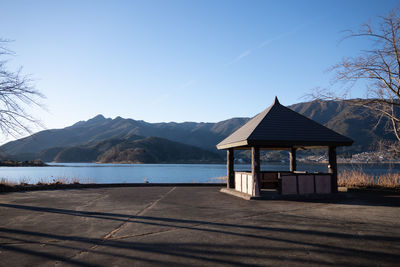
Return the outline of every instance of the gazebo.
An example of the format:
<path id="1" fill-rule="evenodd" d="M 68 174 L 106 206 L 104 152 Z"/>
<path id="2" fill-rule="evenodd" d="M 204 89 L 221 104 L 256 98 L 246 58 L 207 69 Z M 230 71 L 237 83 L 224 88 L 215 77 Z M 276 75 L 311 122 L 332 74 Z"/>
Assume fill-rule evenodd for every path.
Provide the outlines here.
<path id="1" fill-rule="evenodd" d="M 350 146 L 354 141 L 304 116 L 280 104 L 276 96 L 274 103 L 268 108 L 253 118 L 218 144 L 217 149 L 227 149 L 227 189 L 236 190 L 254 197 L 260 196 L 261 189 L 276 189 L 282 194 L 315 194 L 333 193 L 337 192 L 337 169 L 336 148 L 340 146 Z M 312 149 L 315 148 L 327 148 L 329 157 L 328 164 L 328 173 L 316 173 L 298 172 L 296 169 L 296 150 L 303 149 Z M 260 150 L 289 150 L 290 166 L 289 171 L 282 172 L 278 171 L 260 171 Z M 244 149 L 251 150 L 251 172 L 234 172 L 234 149 Z"/>

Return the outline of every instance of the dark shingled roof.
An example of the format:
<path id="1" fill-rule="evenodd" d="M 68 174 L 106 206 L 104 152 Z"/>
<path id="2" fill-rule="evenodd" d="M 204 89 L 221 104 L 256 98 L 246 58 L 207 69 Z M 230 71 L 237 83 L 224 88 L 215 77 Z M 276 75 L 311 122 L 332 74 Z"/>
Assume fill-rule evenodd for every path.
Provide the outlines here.
<path id="1" fill-rule="evenodd" d="M 235 147 L 248 147 L 253 146 L 277 148 L 295 147 L 344 146 L 348 146 L 352 144 L 352 140 L 284 106 L 280 104 L 276 96 L 274 103 L 268 108 L 256 116 L 217 145 L 217 149 L 225 149 Z"/>

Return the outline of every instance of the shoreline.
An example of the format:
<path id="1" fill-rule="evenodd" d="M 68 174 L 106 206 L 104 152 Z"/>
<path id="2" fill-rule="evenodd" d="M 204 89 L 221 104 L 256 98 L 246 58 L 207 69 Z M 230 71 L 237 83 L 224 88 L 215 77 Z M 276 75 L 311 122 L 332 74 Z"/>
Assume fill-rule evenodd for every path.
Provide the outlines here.
<path id="1" fill-rule="evenodd" d="M 65 184 L 59 183 L 54 183 L 52 184 L 20 184 L 14 185 L 0 184 L 0 193 L 19 192 L 31 191 L 54 190 L 77 189 L 102 188 L 128 187 L 172 187 L 170 186 L 179 187 L 225 187 L 227 183 L 105 183 L 101 184 L 93 183 L 82 184 L 78 183 Z"/>
<path id="2" fill-rule="evenodd" d="M 197 161 L 189 162 L 191 161 L 183 162 L 167 162 L 151 163 L 129 162 L 44 162 L 39 160 L 25 161 L 3 160 L 0 163 L 0 167 L 68 167 L 68 164 L 90 164 L 99 166 L 104 165 L 123 165 L 127 166 L 132 165 L 224 165 L 227 163 L 224 161 L 214 161 L 216 162 L 209 161 L 201 162 Z M 400 164 L 400 161 L 377 161 L 357 162 L 353 162 L 343 161 L 338 158 L 337 165 L 363 165 L 396 164 Z M 323 165 L 330 164 L 326 161 L 304 161 L 298 158 L 298 164 L 317 165 Z M 261 162 L 261 165 L 288 165 L 290 162 L 272 161 L 267 162 Z M 234 165 L 250 165 L 252 162 L 235 162 Z"/>
<path id="3" fill-rule="evenodd" d="M 77 189 L 103 188 L 130 187 L 172 187 L 170 186 L 179 187 L 226 187 L 226 183 L 217 182 L 215 183 L 147 183 L 143 182 L 143 183 L 84 183 L 76 183 L 64 184 L 60 183 L 42 184 L 15 184 L 17 185 L 0 184 L 0 193 L 20 192 L 31 191 L 58 190 Z M 380 186 L 352 186 L 354 187 L 338 186 L 339 192 L 344 193 L 361 192 L 363 193 L 374 192 L 391 193 L 400 194 L 400 187 L 393 188 Z"/>
<path id="4" fill-rule="evenodd" d="M 226 162 L 212 163 L 153 163 L 125 163 L 127 162 L 119 163 L 113 163 L 115 162 L 110 163 L 90 162 L 46 162 L 42 165 L 10 165 L 0 164 L 0 168 L 3 167 L 8 168 L 12 168 L 23 167 L 21 168 L 30 167 L 36 167 L 40 168 L 47 167 L 77 167 L 75 166 L 70 166 L 67 164 L 93 164 L 92 168 L 97 165 L 97 167 L 101 167 L 105 165 L 111 166 L 114 165 L 123 165 L 128 167 L 130 165 L 226 165 Z M 400 162 L 337 162 L 338 165 L 395 165 L 399 165 Z M 304 164 L 311 165 L 327 165 L 327 162 L 298 162 L 298 165 Z M 262 162 L 261 165 L 284 165 L 289 163 L 275 162 Z M 235 163 L 235 165 L 242 166 L 249 165 L 252 163 Z M 84 167 L 90 167 L 89 165 L 87 166 L 81 166 Z"/>
<path id="5" fill-rule="evenodd" d="M 47 162 L 44 164 L 92 164 L 121 165 L 226 165 L 226 161 L 222 162 L 211 162 L 207 163 L 203 162 L 183 163 L 178 162 L 176 163 L 137 163 L 117 162 Z M 379 164 L 400 164 L 400 160 L 396 162 L 337 162 L 337 164 Z M 327 162 L 312 162 L 298 161 L 298 164 L 311 164 L 324 165 L 329 163 Z M 289 164 L 289 162 L 277 162 L 261 162 L 261 165 L 267 165 L 269 164 L 274 165 Z M 233 163 L 236 165 L 248 165 L 252 163 L 250 162 L 248 163 Z M 68 166 L 66 165 L 46 165 L 49 166 Z"/>

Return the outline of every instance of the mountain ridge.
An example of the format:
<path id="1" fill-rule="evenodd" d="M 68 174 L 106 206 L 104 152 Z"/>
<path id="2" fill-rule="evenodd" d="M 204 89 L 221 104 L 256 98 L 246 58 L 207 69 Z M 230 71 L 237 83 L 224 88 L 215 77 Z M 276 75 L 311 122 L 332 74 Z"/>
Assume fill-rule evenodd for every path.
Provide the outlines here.
<path id="1" fill-rule="evenodd" d="M 0 147 L 2 153 L 20 158 L 24 156 L 50 158 L 69 147 L 85 147 L 94 146 L 103 141 L 117 139 L 122 141 L 134 139 L 136 135 L 144 138 L 151 137 L 156 137 L 177 143 L 192 146 L 224 156 L 223 151 L 217 151 L 215 145 L 244 124 L 251 118 L 240 117 L 233 118 L 214 123 L 206 122 L 169 122 L 149 123 L 141 120 L 127 119 L 119 117 L 111 119 L 100 114 L 86 121 L 80 121 L 70 126 L 60 129 L 43 130 L 28 137 L 7 143 Z M 375 129 L 376 117 L 368 110 L 364 108 L 350 105 L 347 101 L 328 101 L 317 100 L 295 104 L 288 107 L 340 133 L 351 138 L 355 141 L 353 146 L 339 149 L 339 153 L 357 153 L 370 150 L 377 139 L 392 140 L 395 138 L 384 130 L 385 121 L 381 121 Z M 157 149 L 153 146 L 150 150 Z"/>

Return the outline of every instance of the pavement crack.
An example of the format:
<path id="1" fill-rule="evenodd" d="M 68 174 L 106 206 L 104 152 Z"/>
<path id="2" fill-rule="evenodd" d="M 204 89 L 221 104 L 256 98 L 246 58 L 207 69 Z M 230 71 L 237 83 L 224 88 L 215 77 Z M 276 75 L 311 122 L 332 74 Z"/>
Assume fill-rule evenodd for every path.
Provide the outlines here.
<path id="1" fill-rule="evenodd" d="M 113 236 L 122 229 L 130 222 L 133 222 L 135 217 L 139 216 L 151 209 L 158 203 L 168 195 L 176 189 L 176 187 L 173 187 L 166 193 L 156 200 L 152 202 L 141 210 L 136 213 L 136 214 L 132 215 L 126 219 L 126 220 L 113 230 L 108 233 L 102 238 L 102 242 L 112 239 Z M 96 249 L 99 245 L 100 244 L 95 244 L 87 249 L 79 251 L 70 257 L 69 258 L 71 259 L 78 256 L 91 251 L 92 250 Z M 58 265 L 58 262 L 55 262 L 55 266 Z"/>
<path id="2" fill-rule="evenodd" d="M 130 238 L 139 237 L 154 235 L 163 233 L 170 232 L 178 230 L 182 230 L 178 228 L 174 228 L 172 229 L 171 229 L 159 231 L 152 232 L 139 234 L 131 235 L 126 235 L 118 237 L 108 239 L 111 240 L 118 240 Z"/>
<path id="3" fill-rule="evenodd" d="M 86 207 L 90 206 L 91 204 L 100 200 L 108 197 L 108 195 L 102 195 L 86 203 L 85 205 L 79 206 L 77 210 L 79 210 Z"/>
<path id="4" fill-rule="evenodd" d="M 145 233 L 139 234 L 130 235 L 126 235 L 114 238 L 110 237 L 109 240 L 118 240 L 130 238 L 140 237 L 153 235 L 158 234 L 166 233 L 174 231 L 178 231 L 185 230 L 195 227 L 211 225 L 214 223 L 220 223 L 217 219 L 216 221 L 212 221 L 191 225 L 190 225 L 183 227 L 175 227 L 171 229 Z M 293 211 L 308 209 L 312 209 L 321 206 L 321 204 L 317 204 L 307 208 L 299 208 L 283 211 L 275 211 L 265 212 L 261 214 L 255 214 L 241 217 L 237 218 L 232 218 L 232 221 L 234 221 L 251 218 L 262 216 L 263 216 L 267 214 L 275 213 L 273 214 L 285 213 Z M 153 206 L 151 205 L 147 208 L 149 209 Z M 142 210 L 143 213 L 146 209 L 146 208 Z M 141 215 L 140 211 L 137 215 Z M 155 204 L 155 202 L 152 203 Z"/>
<path id="5" fill-rule="evenodd" d="M 115 229 L 113 230 L 103 237 L 103 240 L 106 240 L 110 238 L 123 228 L 130 222 L 135 221 L 131 219 L 142 215 L 146 212 L 152 208 L 160 201 L 163 199 L 169 194 L 177 188 L 175 187 L 174 187 L 158 199 L 151 203 L 135 214 L 129 217 L 119 226 Z"/>
<path id="6" fill-rule="evenodd" d="M 148 206 L 143 209 L 136 214 L 135 216 L 139 216 L 143 214 L 147 211 L 154 207 L 157 203 L 163 199 L 177 188 L 175 187 L 172 188 L 172 189 L 168 191 L 168 192 L 152 203 Z"/>

